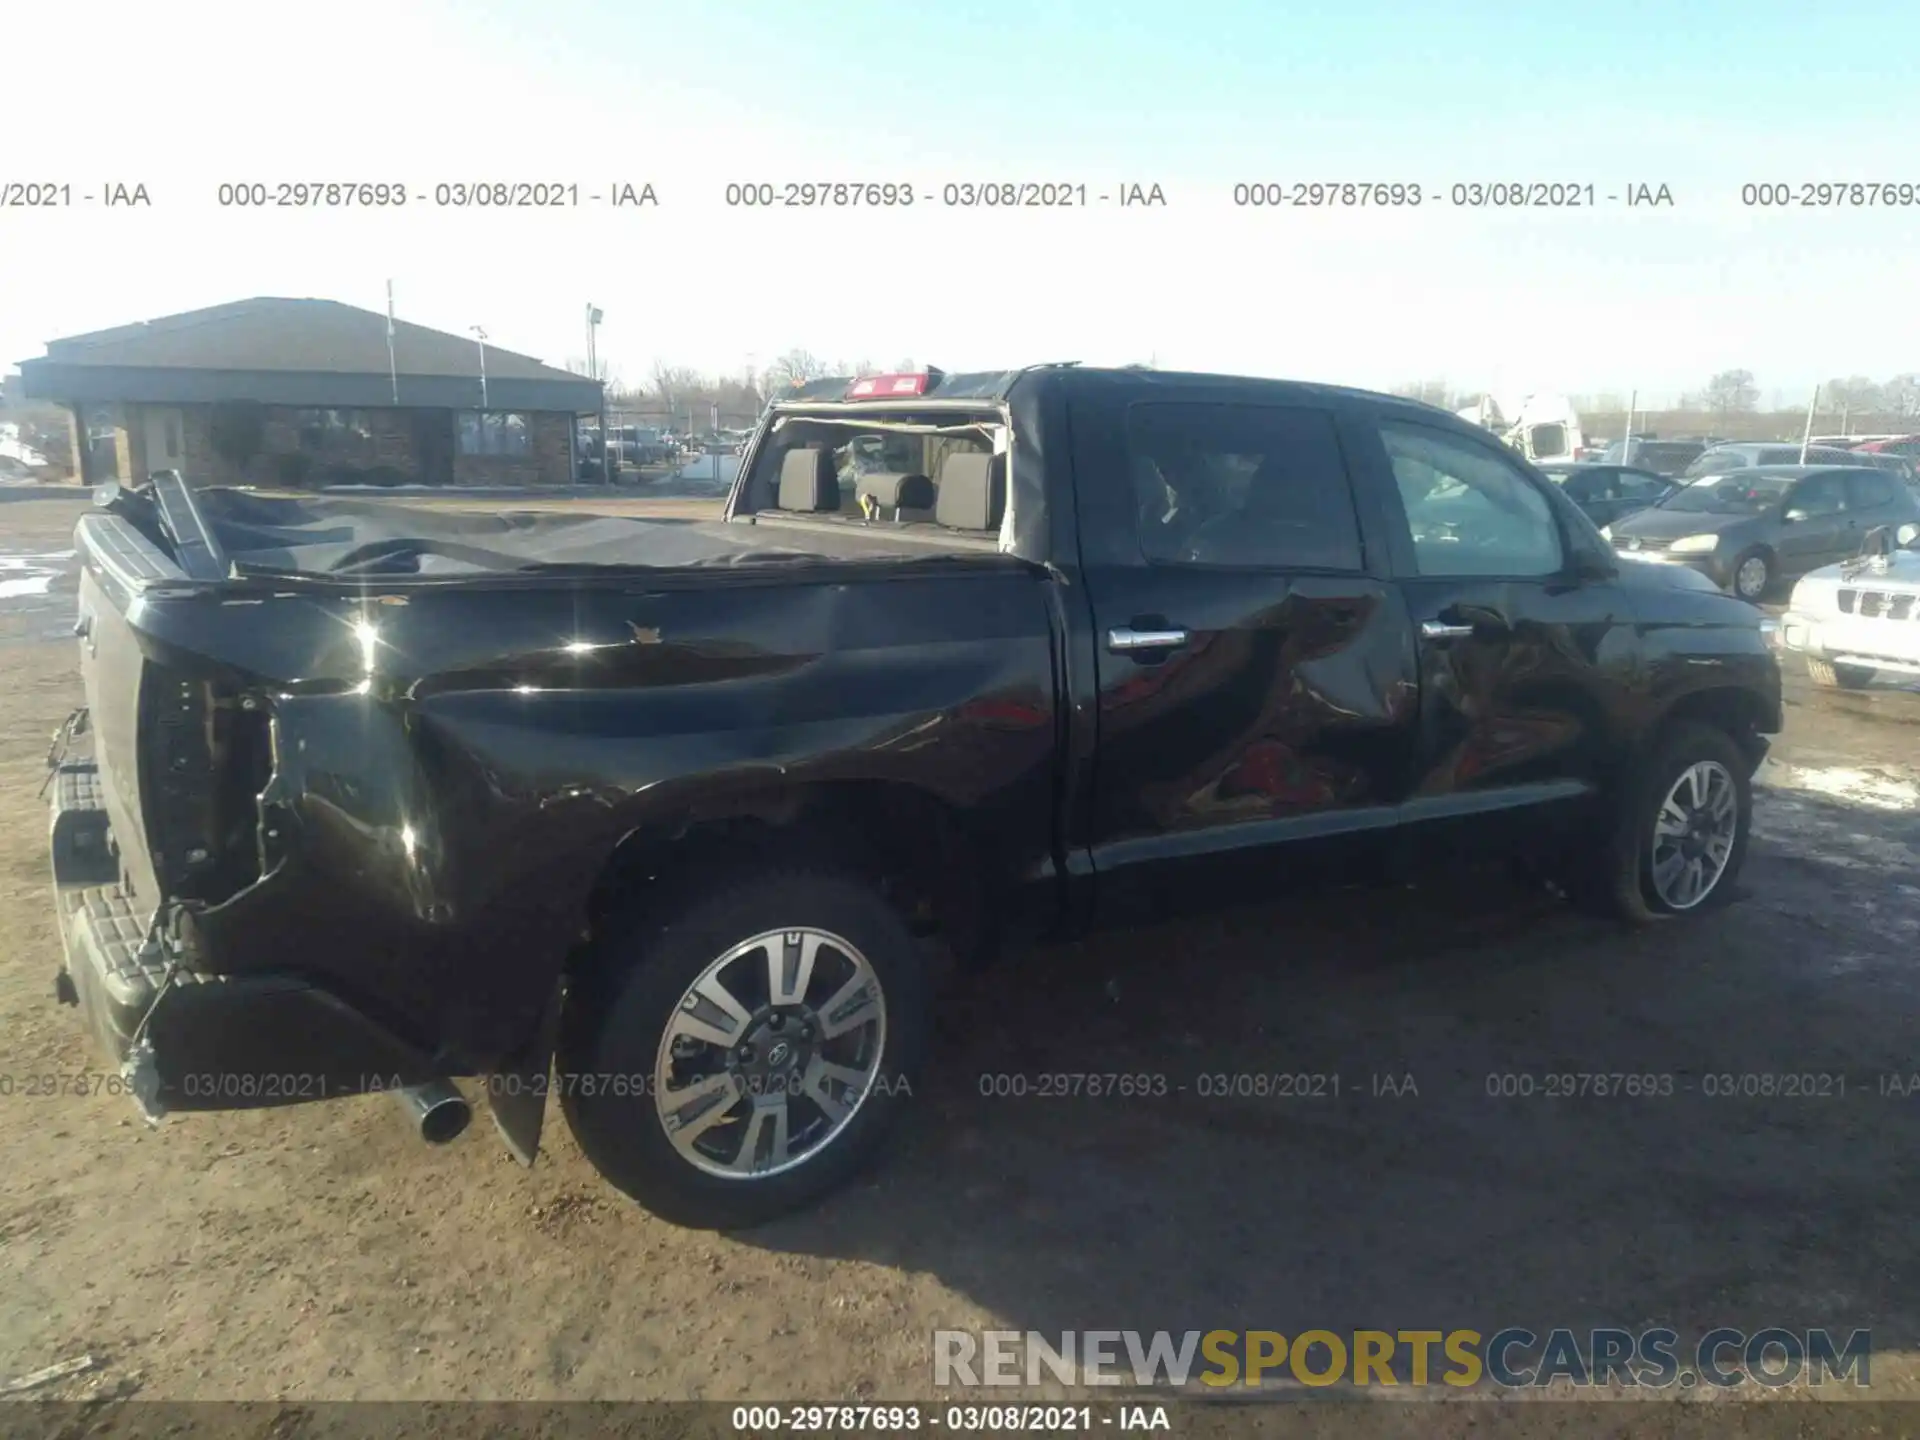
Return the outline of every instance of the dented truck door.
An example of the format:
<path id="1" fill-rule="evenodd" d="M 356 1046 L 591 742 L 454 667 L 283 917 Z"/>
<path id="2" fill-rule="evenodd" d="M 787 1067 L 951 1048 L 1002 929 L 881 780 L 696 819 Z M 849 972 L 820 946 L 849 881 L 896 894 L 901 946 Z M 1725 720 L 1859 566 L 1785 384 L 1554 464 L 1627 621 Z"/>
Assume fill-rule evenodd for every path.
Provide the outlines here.
<path id="1" fill-rule="evenodd" d="M 1408 618 L 1348 479 L 1339 402 L 1283 401 L 1258 384 L 1202 387 L 1145 376 L 1076 394 L 1072 423 L 1083 560 L 1094 621 L 1098 678 L 1098 744 L 1088 837 L 1101 920 L 1120 920 L 1139 907 L 1176 911 L 1256 896 L 1321 859 L 1350 860 L 1391 835 L 1414 745 L 1416 663 Z"/>

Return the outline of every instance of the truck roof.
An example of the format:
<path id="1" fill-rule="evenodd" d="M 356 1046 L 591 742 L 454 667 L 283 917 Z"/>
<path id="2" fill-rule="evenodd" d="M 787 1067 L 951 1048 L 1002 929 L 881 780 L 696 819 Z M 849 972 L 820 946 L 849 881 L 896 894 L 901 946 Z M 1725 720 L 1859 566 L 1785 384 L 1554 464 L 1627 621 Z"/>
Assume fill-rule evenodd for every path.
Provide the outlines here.
<path id="1" fill-rule="evenodd" d="M 935 387 L 923 395 L 849 401 L 846 397 L 857 376 L 822 377 L 797 386 L 770 401 L 771 410 L 845 403 L 864 409 L 877 405 L 906 409 L 923 408 L 930 404 L 967 402 L 996 403 L 1004 400 L 1018 382 L 1033 375 L 1070 373 L 1076 381 L 1124 380 L 1135 385 L 1164 386 L 1170 390 L 1227 385 L 1256 385 L 1302 398 L 1363 400 L 1402 408 L 1431 417 L 1443 417 L 1455 424 L 1466 424 L 1446 409 L 1418 400 L 1355 387 L 1291 379 L 1206 372 L 1167 371 L 1140 367 L 1087 367 L 1075 362 L 1048 362 L 1015 369 L 943 374 Z"/>

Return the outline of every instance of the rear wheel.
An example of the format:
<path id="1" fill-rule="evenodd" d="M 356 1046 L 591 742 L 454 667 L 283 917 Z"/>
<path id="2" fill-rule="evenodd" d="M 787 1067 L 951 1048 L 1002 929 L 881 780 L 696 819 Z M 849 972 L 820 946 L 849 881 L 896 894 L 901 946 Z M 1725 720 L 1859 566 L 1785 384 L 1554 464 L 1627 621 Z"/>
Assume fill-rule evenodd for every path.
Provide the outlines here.
<path id="1" fill-rule="evenodd" d="M 1590 853 L 1571 875 L 1573 893 L 1590 907 L 1637 924 L 1712 910 L 1730 902 L 1748 848 L 1751 826 L 1750 762 L 1726 732 L 1700 723 L 1682 722 L 1672 726 L 1617 797 L 1612 826 L 1597 853 Z"/>
<path id="2" fill-rule="evenodd" d="M 1763 550 L 1756 549 L 1744 553 L 1735 561 L 1732 572 L 1732 588 L 1737 597 L 1758 604 L 1774 581 L 1772 558 Z"/>
<path id="3" fill-rule="evenodd" d="M 1810 678 L 1818 685 L 1831 688 L 1860 689 L 1870 685 L 1876 673 L 1872 668 L 1831 662 L 1826 660 L 1808 657 L 1807 667 Z"/>
<path id="4" fill-rule="evenodd" d="M 804 1208 L 841 1185 L 873 1154 L 909 1089 L 923 1046 L 925 1005 L 918 947 L 896 910 L 864 882 L 838 873 L 788 869 L 706 888 L 666 915 L 608 939 L 597 964 L 568 998 L 558 1058 L 563 1108 L 587 1157 L 608 1180 L 664 1219 L 695 1228 L 742 1228 Z"/>

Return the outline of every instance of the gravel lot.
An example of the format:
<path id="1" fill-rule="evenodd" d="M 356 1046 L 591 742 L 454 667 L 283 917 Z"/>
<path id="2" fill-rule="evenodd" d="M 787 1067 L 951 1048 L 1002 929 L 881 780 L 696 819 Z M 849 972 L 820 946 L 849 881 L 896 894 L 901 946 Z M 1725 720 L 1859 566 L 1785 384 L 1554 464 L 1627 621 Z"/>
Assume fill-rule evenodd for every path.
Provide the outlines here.
<path id="1" fill-rule="evenodd" d="M 51 998 L 59 945 L 47 891 L 42 769 L 48 734 L 78 700 L 71 622 L 73 500 L 0 489 L 0 581 L 53 571 L 0 599 L 0 1036 L 0 1155 L 0 1381 L 85 1352 L 104 1364 L 60 1393 L 179 1399 L 930 1398 L 933 1328 L 1478 1328 L 1616 1325 L 1873 1328 L 1873 1396 L 1914 1397 L 1920 1314 L 1912 1220 L 1920 1099 L 1882 1096 L 1879 1077 L 1919 1073 L 1920 693 L 1815 694 L 1792 672 L 1788 726 L 1765 772 L 1743 903 L 1707 921 L 1628 936 L 1500 884 L 1299 900 L 1026 957 L 953 995 L 917 1125 L 868 1181 L 818 1212 L 739 1239 L 679 1232 L 635 1210 L 588 1169 L 555 1113 L 538 1167 L 514 1166 L 483 1118 L 453 1146 L 423 1147 L 382 1098 L 263 1113 L 174 1117 L 150 1131 L 119 1097 L 25 1098 L 11 1091 L 35 1074 L 100 1071 L 74 1016 Z M 1161 1073 L 1186 1090 L 1158 1100 L 985 1098 L 982 1075 L 1117 1071 Z M 1680 1088 L 1668 1099 L 1490 1099 L 1488 1076 L 1571 1071 L 1674 1074 Z M 1200 1099 L 1200 1075 L 1337 1072 L 1339 1100 Z M 1708 1099 L 1703 1076 L 1842 1072 L 1844 1099 Z M 1374 1075 L 1412 1076 L 1418 1094 L 1374 1098 Z"/>

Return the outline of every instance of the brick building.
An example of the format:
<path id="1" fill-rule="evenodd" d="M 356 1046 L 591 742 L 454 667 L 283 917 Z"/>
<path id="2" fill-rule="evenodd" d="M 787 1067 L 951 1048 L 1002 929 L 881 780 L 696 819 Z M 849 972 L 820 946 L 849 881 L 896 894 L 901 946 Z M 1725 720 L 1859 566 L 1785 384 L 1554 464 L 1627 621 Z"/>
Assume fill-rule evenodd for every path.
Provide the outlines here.
<path id="1" fill-rule="evenodd" d="M 257 298 L 48 342 L 46 355 L 20 364 L 22 394 L 66 407 L 73 447 L 88 481 L 141 481 L 154 469 L 178 469 L 191 483 L 307 487 L 330 485 L 565 485 L 580 476 L 579 418 L 600 415 L 605 401 L 600 383 L 493 346 L 478 340 L 395 321 L 390 351 L 387 316 L 325 299 Z"/>

